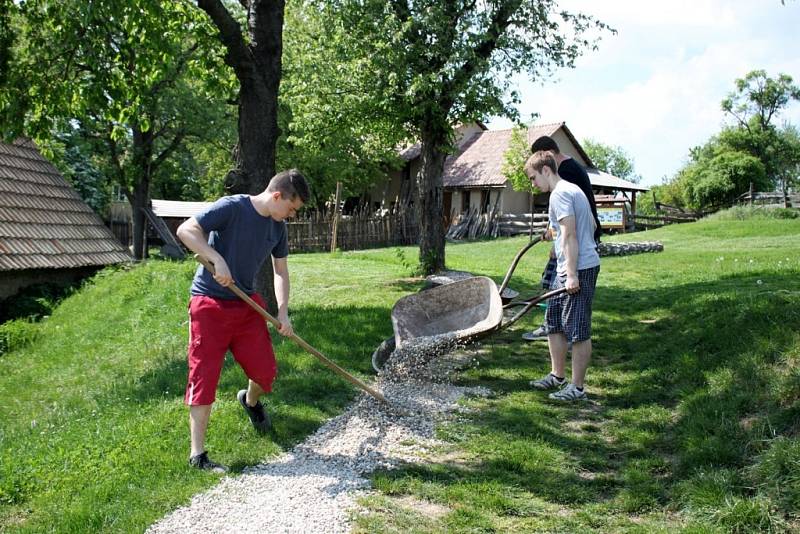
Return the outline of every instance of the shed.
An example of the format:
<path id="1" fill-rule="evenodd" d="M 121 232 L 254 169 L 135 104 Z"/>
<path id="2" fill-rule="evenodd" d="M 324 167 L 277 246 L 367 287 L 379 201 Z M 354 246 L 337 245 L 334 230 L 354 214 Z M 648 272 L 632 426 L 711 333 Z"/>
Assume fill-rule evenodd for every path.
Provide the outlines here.
<path id="1" fill-rule="evenodd" d="M 105 265 L 131 261 L 131 257 L 111 232 L 51 163 L 40 152 L 32 140 L 21 138 L 9 144 L 0 142 L 0 299 L 12 296 L 25 286 L 49 282 L 67 282 L 86 277 Z"/>

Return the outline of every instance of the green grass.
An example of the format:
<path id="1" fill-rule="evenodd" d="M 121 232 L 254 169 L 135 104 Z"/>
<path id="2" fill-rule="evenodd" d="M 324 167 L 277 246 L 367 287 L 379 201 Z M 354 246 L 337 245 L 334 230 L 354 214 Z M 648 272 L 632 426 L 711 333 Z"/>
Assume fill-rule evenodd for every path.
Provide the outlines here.
<path id="1" fill-rule="evenodd" d="M 666 245 L 663 253 L 604 259 L 593 316 L 595 352 L 586 385 L 597 404 L 581 407 L 553 405 L 526 384 L 549 368 L 545 344 L 524 344 L 518 336 L 541 320 L 540 312 L 485 340 L 479 365 L 460 375 L 463 385 L 486 385 L 497 393 L 490 398 L 469 400 L 470 412 L 439 430 L 446 445 L 427 461 L 373 476 L 378 493 L 365 501 L 370 513 L 357 519 L 357 530 L 368 532 L 518 532 L 586 530 L 600 532 L 738 532 L 787 530 L 798 527 L 800 484 L 800 220 L 701 221 L 615 239 L 659 239 Z M 188 419 L 182 396 L 186 378 L 187 294 L 193 264 L 152 261 L 131 269 L 106 270 L 55 308 L 50 317 L 32 327 L 15 325 L 8 352 L 0 356 L 0 532 L 141 532 L 155 520 L 217 482 L 218 476 L 187 469 Z M 410 276 L 415 248 L 290 256 L 293 322 L 297 333 L 347 369 L 369 379 L 371 350 L 391 333 L 390 308 L 398 298 L 422 286 Z M 234 399 L 246 379 L 237 365 L 226 361 L 209 430 L 208 447 L 215 457 L 238 471 L 293 446 L 345 407 L 358 392 L 291 343 L 276 338 L 279 372 L 270 404 L 276 431 L 265 438 L 255 435 Z M 448 267 L 501 278 L 524 238 L 447 245 Z M 548 250 L 535 246 L 522 261 L 510 285 L 524 294 L 535 290 Z"/>
<path id="2" fill-rule="evenodd" d="M 398 499 L 407 495 L 443 507 L 448 512 L 432 517 L 413 515 L 413 532 L 568 532 L 582 530 L 601 532 L 781 532 L 799 528 L 800 487 L 800 220 L 711 220 L 630 236 L 617 236 L 613 240 L 658 239 L 666 245 L 663 253 L 604 259 L 594 308 L 594 358 L 586 385 L 596 405 L 562 406 L 550 403 L 544 394 L 530 390 L 526 383 L 550 370 L 546 344 L 521 343 L 519 334 L 537 325 L 541 314 L 485 341 L 478 365 L 461 375 L 463 385 L 484 385 L 497 392 L 493 398 L 468 401 L 472 414 L 439 430 L 447 445 L 430 461 L 375 475 L 372 479 L 382 496 L 364 501 L 375 512 L 359 519 L 359 532 L 402 532 L 413 510 Z M 496 258 L 510 258 L 519 242 L 497 241 L 449 247 L 449 266 L 499 275 L 504 267 Z M 526 258 L 512 287 L 533 288 L 542 260 Z"/>

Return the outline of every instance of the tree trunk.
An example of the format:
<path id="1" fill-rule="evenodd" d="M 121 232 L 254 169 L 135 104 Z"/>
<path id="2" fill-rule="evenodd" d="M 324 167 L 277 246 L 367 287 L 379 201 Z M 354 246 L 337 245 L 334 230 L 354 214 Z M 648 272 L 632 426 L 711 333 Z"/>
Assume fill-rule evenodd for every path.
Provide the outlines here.
<path id="1" fill-rule="evenodd" d="M 417 176 L 417 197 L 416 210 L 420 235 L 419 261 L 424 274 L 429 275 L 445 268 L 445 231 L 443 221 L 443 175 L 444 163 L 447 155 L 444 150 L 448 140 L 447 133 L 441 129 L 434 128 L 423 130 L 421 144 L 421 169 Z"/>
<path id="2" fill-rule="evenodd" d="M 148 206 L 150 195 L 152 152 L 152 131 L 142 132 L 134 127 L 133 132 L 133 154 L 132 167 L 135 174 L 132 193 L 132 198 L 129 199 L 132 207 L 133 231 L 133 255 L 136 260 L 141 260 L 146 256 L 145 243 L 146 220 L 142 209 Z"/>
<path id="3" fill-rule="evenodd" d="M 198 6 L 207 12 L 220 32 L 220 39 L 227 49 L 225 61 L 234 71 L 240 84 L 238 132 L 239 138 L 239 164 L 243 173 L 242 181 L 232 193 L 257 194 L 263 192 L 274 173 L 277 141 L 280 134 L 278 126 L 278 97 L 282 66 L 282 34 L 284 19 L 285 0 L 251 0 L 246 3 L 248 39 L 244 39 L 241 26 L 230 14 L 220 0 L 198 0 Z M 256 289 L 264 298 L 269 310 L 276 314 L 277 306 L 274 291 L 272 261 L 267 257 L 256 279 Z"/>

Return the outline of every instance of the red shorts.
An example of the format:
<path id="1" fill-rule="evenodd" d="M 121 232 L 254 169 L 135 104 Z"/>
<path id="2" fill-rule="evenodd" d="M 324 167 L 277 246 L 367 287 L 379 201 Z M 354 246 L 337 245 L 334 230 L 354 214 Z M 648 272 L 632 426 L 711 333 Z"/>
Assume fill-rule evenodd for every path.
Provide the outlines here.
<path id="1" fill-rule="evenodd" d="M 209 405 L 213 403 L 225 355 L 229 349 L 247 376 L 267 392 L 271 391 L 277 368 L 270 335 L 264 318 L 243 301 L 218 299 L 205 296 L 192 296 L 189 304 L 190 330 L 188 353 L 189 372 L 185 400 L 187 405 Z M 251 297 L 263 307 L 263 301 L 257 293 Z"/>

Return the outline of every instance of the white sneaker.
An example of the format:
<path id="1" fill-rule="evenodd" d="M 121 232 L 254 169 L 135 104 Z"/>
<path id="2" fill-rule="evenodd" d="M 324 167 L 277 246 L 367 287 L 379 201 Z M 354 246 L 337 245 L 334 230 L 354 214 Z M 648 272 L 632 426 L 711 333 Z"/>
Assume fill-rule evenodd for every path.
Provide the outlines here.
<path id="1" fill-rule="evenodd" d="M 557 389 L 563 386 L 565 382 L 565 378 L 559 379 L 551 373 L 546 376 L 538 380 L 530 381 L 530 386 L 536 389 L 541 390 Z"/>
<path id="2" fill-rule="evenodd" d="M 555 400 L 568 402 L 577 401 L 585 401 L 589 399 L 584 391 L 580 390 L 573 383 L 569 383 L 566 387 L 549 395 L 549 398 Z"/>

